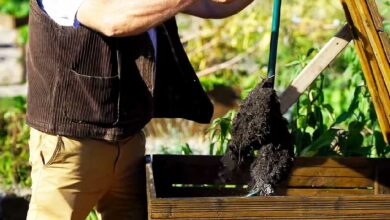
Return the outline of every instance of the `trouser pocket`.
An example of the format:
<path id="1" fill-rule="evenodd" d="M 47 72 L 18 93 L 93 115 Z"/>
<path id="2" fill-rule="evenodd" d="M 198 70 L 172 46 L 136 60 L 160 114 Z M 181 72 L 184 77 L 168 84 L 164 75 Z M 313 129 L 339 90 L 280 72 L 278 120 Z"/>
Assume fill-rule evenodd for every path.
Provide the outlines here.
<path id="1" fill-rule="evenodd" d="M 62 137 L 43 133 L 32 128 L 30 134 L 30 139 L 29 143 L 30 155 L 29 161 L 33 168 L 33 169 L 39 167 L 44 166 L 48 166 L 54 163 L 57 159 L 60 153 L 62 144 L 61 138 Z"/>

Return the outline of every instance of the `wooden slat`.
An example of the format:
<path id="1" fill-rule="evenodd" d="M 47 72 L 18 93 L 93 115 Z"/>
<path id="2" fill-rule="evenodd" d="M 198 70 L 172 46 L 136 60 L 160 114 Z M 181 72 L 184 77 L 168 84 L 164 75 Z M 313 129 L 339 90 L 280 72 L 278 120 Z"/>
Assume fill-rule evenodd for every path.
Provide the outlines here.
<path id="1" fill-rule="evenodd" d="M 389 63 L 390 63 L 390 40 L 388 34 L 385 32 L 380 32 L 379 35 L 381 39 L 386 55 Z"/>
<path id="2" fill-rule="evenodd" d="M 165 189 L 163 194 L 158 197 L 161 198 L 184 198 L 197 197 L 195 198 L 204 197 L 219 197 L 234 196 L 238 196 L 242 197 L 248 194 L 247 189 L 240 188 L 234 189 L 224 188 L 220 189 L 206 188 L 184 188 L 176 187 L 174 188 Z M 374 195 L 374 189 L 361 189 L 351 188 L 341 189 L 319 188 L 291 188 L 279 187 L 274 195 L 281 196 L 339 196 Z"/>
<path id="3" fill-rule="evenodd" d="M 147 164 L 146 165 L 146 179 L 147 189 L 148 187 L 147 193 L 149 198 L 156 198 L 156 194 L 155 183 L 152 169 L 152 165 L 149 163 Z"/>
<path id="4" fill-rule="evenodd" d="M 365 178 L 369 177 L 370 178 L 374 177 L 374 170 L 371 168 L 359 168 L 361 169 L 353 168 L 335 168 L 331 167 L 327 168 L 321 167 L 296 167 L 292 169 L 291 174 L 292 176 L 309 177 L 342 177 L 361 178 Z"/>
<path id="5" fill-rule="evenodd" d="M 291 176 L 287 182 L 288 187 L 298 187 L 327 188 L 362 188 L 373 187 L 374 185 L 374 180 L 369 178 L 362 178 L 340 177 L 307 177 Z"/>
<path id="6" fill-rule="evenodd" d="M 339 196 L 350 196 L 365 195 L 369 195 L 374 194 L 374 190 L 372 189 L 320 189 L 300 188 L 289 188 L 285 189 L 279 189 L 276 194 L 276 195 L 291 196 Z"/>
<path id="7" fill-rule="evenodd" d="M 220 157 L 200 156 L 193 156 L 189 157 L 183 156 L 161 156 L 155 155 L 153 169 L 155 177 L 156 183 L 161 186 L 168 187 L 172 184 L 217 184 L 222 183 L 219 177 L 219 173 L 221 166 Z M 372 160 L 361 158 L 297 158 L 294 165 L 292 176 L 304 176 L 347 177 L 367 177 L 369 178 L 374 176 L 374 172 L 373 168 L 376 163 Z M 231 184 L 245 184 L 249 181 L 249 177 L 242 172 L 242 176 L 236 176 L 228 182 Z"/>
<path id="8" fill-rule="evenodd" d="M 366 168 L 374 166 L 376 162 L 372 159 L 356 157 L 351 157 L 347 158 L 343 157 L 299 157 L 295 159 L 294 164 L 295 167 L 324 167 L 341 168 Z"/>
<path id="9" fill-rule="evenodd" d="M 166 189 L 161 193 L 157 196 L 160 198 L 166 198 L 197 197 L 214 197 L 235 196 L 243 196 L 249 193 L 248 192 L 247 190 L 242 188 L 210 188 L 188 187 L 171 187 L 167 189 Z"/>
<path id="10" fill-rule="evenodd" d="M 375 29 L 378 31 L 384 31 L 384 26 L 382 20 L 383 20 L 382 16 L 381 16 L 377 6 L 375 0 L 366 0 L 366 2 L 368 6 L 370 13 L 372 19 L 375 26 Z"/>
<path id="11" fill-rule="evenodd" d="M 376 29 L 383 47 L 385 53 L 387 58 L 388 63 L 390 63 L 390 40 L 388 35 L 384 30 L 383 19 L 379 12 L 378 8 L 376 4 L 375 0 L 366 0 L 369 8 L 370 13 L 374 23 Z"/>
<path id="12" fill-rule="evenodd" d="M 151 219 L 249 219 L 345 219 L 390 219 L 390 196 L 357 196 L 335 197 L 310 197 L 288 196 L 285 197 L 264 197 L 242 198 L 227 197 L 223 198 L 193 198 L 171 199 L 167 200 L 159 199 L 154 200 L 151 204 L 152 213 L 150 213 Z"/>
<path id="13" fill-rule="evenodd" d="M 375 58 L 380 70 L 378 74 L 385 83 L 387 89 L 385 94 L 389 95 L 390 89 L 390 66 L 383 48 L 383 46 L 379 36 L 378 32 L 374 23 L 375 18 L 379 20 L 380 15 L 377 9 L 370 12 L 369 8 L 367 4 L 366 0 L 353 0 L 356 2 L 361 2 L 356 4 L 360 15 L 362 18 L 362 22 L 367 34 L 368 40 L 372 48 Z M 387 111 L 388 118 L 390 122 L 390 111 Z M 376 8 L 376 4 L 372 4 L 371 7 L 372 9 Z"/>
<path id="14" fill-rule="evenodd" d="M 382 130 L 383 135 L 386 143 L 389 143 L 390 133 L 390 125 L 387 113 L 390 106 L 386 87 L 384 85 L 383 79 L 378 72 L 379 67 L 376 62 L 373 58 L 374 57 L 373 52 L 371 46 L 368 42 L 367 37 L 362 37 L 367 35 L 363 25 L 363 21 L 362 21 L 355 2 L 351 0 L 341 0 L 347 19 L 352 29 L 354 36 L 354 40 L 356 47 L 361 63 L 363 71 L 369 91 L 371 95 L 374 106 L 378 117 L 378 121 Z"/>
<path id="15" fill-rule="evenodd" d="M 153 163 L 157 166 L 153 166 L 153 170 L 155 178 L 157 184 L 217 184 L 223 182 L 219 177 L 219 171 L 221 170 L 222 164 L 220 161 L 220 157 L 206 156 L 192 156 L 188 157 L 184 156 L 176 156 L 172 155 L 168 156 L 162 156 L 154 155 Z M 243 184 L 247 183 L 249 179 L 249 175 L 244 175 L 242 176 L 236 176 L 231 179 L 229 183 L 238 184 Z"/>
<path id="16" fill-rule="evenodd" d="M 242 197 L 248 194 L 248 190 L 241 188 L 233 189 L 225 188 L 221 189 L 203 188 L 178 188 L 172 188 L 166 189 L 163 194 L 158 197 L 161 198 L 184 198 L 197 197 L 195 198 L 204 197 L 216 197 L 237 196 Z M 368 195 L 372 195 L 375 193 L 373 188 L 371 189 L 360 189 L 352 188 L 340 189 L 318 188 L 288 188 L 280 187 L 274 195 L 281 196 L 345 196 Z"/>
<path id="17" fill-rule="evenodd" d="M 197 190 L 203 196 L 209 194 L 209 196 L 216 195 L 238 195 L 246 191 L 241 189 L 231 189 L 217 188 L 222 186 L 219 180 L 218 172 L 220 167 L 220 157 L 212 156 L 193 156 L 155 155 L 153 163 L 154 181 L 155 181 L 157 197 L 186 197 L 195 195 Z M 387 164 L 390 161 L 383 159 L 351 158 L 296 158 L 292 172 L 288 180 L 283 183 L 281 188 L 305 188 L 320 189 L 339 188 L 344 189 L 365 188 L 379 186 L 374 184 L 375 179 L 378 175 L 375 171 L 375 167 L 379 164 L 383 163 Z M 236 184 L 241 185 L 245 185 L 249 182 L 249 178 L 243 178 L 230 181 L 225 184 L 229 185 Z M 386 192 L 386 187 L 390 186 L 390 181 L 386 182 L 382 181 L 383 192 Z M 173 184 L 188 184 L 184 187 L 173 187 Z M 215 187 L 213 188 L 198 188 L 203 184 L 209 184 L 205 187 Z M 188 193 L 182 195 L 178 192 Z"/>
<path id="18" fill-rule="evenodd" d="M 147 197 L 147 205 L 148 219 L 151 219 L 151 214 L 153 211 L 151 204 L 156 197 L 156 194 L 154 180 L 152 168 L 152 164 L 148 163 L 146 165 L 146 179 Z"/>

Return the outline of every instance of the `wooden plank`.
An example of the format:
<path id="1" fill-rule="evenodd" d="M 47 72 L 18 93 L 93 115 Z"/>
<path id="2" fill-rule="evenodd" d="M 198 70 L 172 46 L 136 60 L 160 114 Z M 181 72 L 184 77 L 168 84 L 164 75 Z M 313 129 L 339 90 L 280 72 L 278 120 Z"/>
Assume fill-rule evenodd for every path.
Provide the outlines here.
<path id="1" fill-rule="evenodd" d="M 153 155 L 153 170 L 155 177 L 156 184 L 160 185 L 164 185 L 164 187 L 168 187 L 172 184 L 178 183 L 185 184 L 217 184 L 223 182 L 219 177 L 219 172 L 222 168 L 222 164 L 220 161 L 220 157 L 206 156 L 190 156 L 192 157 L 169 155 L 165 156 Z M 239 184 L 243 184 L 247 183 L 249 179 L 248 175 L 244 176 L 236 176 L 229 182 L 232 183 Z"/>
<path id="2" fill-rule="evenodd" d="M 167 200 L 159 199 L 154 200 L 151 204 L 152 210 L 151 219 L 257 219 L 261 218 L 266 219 L 342 219 L 390 219 L 390 196 L 371 196 L 320 197 L 301 197 L 297 196 L 238 198 L 233 197 L 219 198 L 191 198 L 171 199 Z"/>
<path id="3" fill-rule="evenodd" d="M 153 175 L 152 166 L 150 163 L 146 163 L 146 179 L 147 197 L 147 205 L 148 215 L 148 219 L 151 219 L 150 213 L 154 212 L 153 211 L 153 210 L 150 204 L 151 204 L 154 199 L 156 199 L 156 192 L 155 188 L 154 179 Z"/>
<path id="4" fill-rule="evenodd" d="M 151 164 L 149 163 L 147 164 L 146 165 L 146 182 L 148 190 L 148 198 L 156 198 L 156 192 L 154 182 L 154 178 Z"/>
<path id="5" fill-rule="evenodd" d="M 383 162 L 379 162 L 376 168 L 375 188 L 375 194 L 390 194 L 390 175 L 388 175 L 388 173 L 390 169 L 390 165 L 387 163 Z"/>
<path id="6" fill-rule="evenodd" d="M 307 187 L 316 188 L 363 188 L 374 187 L 374 180 L 370 178 L 362 178 L 340 177 L 314 177 L 316 176 L 311 177 L 307 177 L 291 176 L 287 181 L 287 186 L 290 187 L 302 187 L 309 188 Z"/>
<path id="7" fill-rule="evenodd" d="M 294 167 L 291 172 L 291 176 L 308 177 L 342 177 L 361 178 L 374 177 L 374 170 L 371 168 L 359 168 L 361 169 L 353 168 L 334 168 L 330 167 L 326 168 L 322 167 Z"/>
<path id="8" fill-rule="evenodd" d="M 362 17 L 363 25 L 366 31 L 369 43 L 371 45 L 375 58 L 380 70 L 378 74 L 382 79 L 385 83 L 387 90 L 387 95 L 389 95 L 390 89 L 390 65 L 387 59 L 387 57 L 384 51 L 383 46 L 374 23 L 373 17 L 379 19 L 380 15 L 378 10 L 373 10 L 371 12 L 375 12 L 375 15 L 371 14 L 369 8 L 367 4 L 366 0 L 355 0 L 356 2 L 360 2 L 360 4 L 356 4 L 360 15 Z M 390 121 L 390 111 L 386 111 L 387 114 Z M 377 6 L 374 3 L 371 8 L 373 9 Z"/>
<path id="9" fill-rule="evenodd" d="M 236 196 L 240 196 L 242 197 L 248 194 L 248 190 L 244 188 L 222 188 L 218 189 L 214 188 L 196 188 L 186 187 L 182 188 L 178 187 L 173 188 L 165 189 L 164 193 L 157 198 L 187 198 L 194 197 L 198 198 L 203 197 L 217 197 Z M 373 188 L 368 189 L 346 188 L 339 189 L 331 188 L 290 188 L 280 187 L 275 194 L 277 196 L 336 196 L 371 195 L 375 194 Z"/>
<path id="10" fill-rule="evenodd" d="M 219 177 L 219 173 L 221 166 L 220 157 L 204 156 L 164 156 L 154 155 L 153 168 L 154 176 L 156 183 L 161 187 L 168 188 L 173 184 L 220 184 L 223 182 Z M 313 176 L 336 177 L 350 177 L 373 178 L 374 174 L 374 170 L 375 160 L 360 158 L 322 158 L 297 158 L 294 163 L 294 168 L 291 176 L 304 176 L 308 177 Z M 248 173 L 242 173 L 242 176 L 234 176 L 229 182 L 229 184 L 247 184 L 249 181 Z M 343 181 L 346 179 L 342 179 L 339 181 Z"/>
<path id="11" fill-rule="evenodd" d="M 366 0 L 366 2 L 368 6 L 370 13 L 372 19 L 375 26 L 375 29 L 378 31 L 384 31 L 384 26 L 382 20 L 383 20 L 382 16 L 381 16 L 376 3 L 375 0 Z"/>
<path id="12" fill-rule="evenodd" d="M 347 19 L 351 27 L 354 37 L 355 46 L 357 50 L 358 55 L 360 59 L 363 71 L 374 106 L 378 117 L 378 121 L 382 130 L 383 135 L 386 143 L 389 143 L 390 135 L 390 125 L 388 117 L 385 108 L 389 106 L 389 97 L 386 97 L 386 90 L 383 85 L 383 79 L 378 79 L 377 74 L 373 74 L 379 69 L 376 63 L 368 58 L 368 57 L 372 58 L 372 48 L 370 52 L 370 44 L 366 45 L 367 39 L 361 39 L 361 35 L 366 35 L 359 13 L 356 9 L 355 1 L 345 0 L 341 0 Z M 376 82 L 381 83 L 382 84 L 377 85 Z"/>
<path id="13" fill-rule="evenodd" d="M 389 63 L 390 63 L 390 40 L 388 34 L 385 32 L 379 32 L 379 35 L 381 39 L 386 55 Z"/>
<path id="14" fill-rule="evenodd" d="M 294 167 L 317 167 L 350 168 L 366 168 L 369 166 L 374 166 L 379 161 L 388 161 L 385 159 L 377 159 L 357 157 L 296 157 L 294 163 Z M 208 167 L 212 168 L 221 166 L 221 161 L 220 163 L 221 156 L 197 155 L 186 156 L 184 155 L 153 155 L 153 164 L 156 164 L 157 169 L 161 167 L 162 165 L 171 167 L 174 166 L 178 167 L 181 166 L 189 166 Z M 203 173 L 199 174 L 194 175 L 203 175 Z"/>
<path id="15" fill-rule="evenodd" d="M 195 197 L 214 197 L 235 196 L 244 196 L 248 194 L 248 190 L 243 188 L 211 188 L 189 187 L 171 187 L 167 189 L 166 189 L 162 192 L 158 194 L 158 198 L 179 198 L 186 197 L 184 198 Z"/>
<path id="16" fill-rule="evenodd" d="M 157 189 L 157 199 L 154 193 L 148 193 L 148 201 L 149 219 L 264 219 L 390 219 L 390 195 L 376 195 L 372 193 L 382 191 L 384 194 L 390 185 L 390 181 L 387 173 L 390 168 L 390 159 L 342 158 L 297 158 L 294 171 L 299 176 L 292 176 L 294 188 L 279 188 L 278 195 L 288 195 L 286 196 L 258 197 L 247 198 L 242 196 L 246 194 L 244 188 L 213 188 L 213 186 L 202 187 L 198 186 L 174 186 L 168 181 L 164 183 L 166 197 L 159 197 L 158 192 L 159 185 L 154 186 L 149 184 L 159 175 L 148 175 L 148 189 L 151 185 Z M 205 166 L 219 163 L 220 157 L 210 156 L 155 156 L 152 165 L 161 168 L 159 171 L 163 170 L 165 161 L 172 174 L 176 171 L 171 166 L 197 165 L 206 162 Z M 200 177 L 203 171 L 198 169 L 198 173 L 192 173 L 196 177 Z M 374 186 L 384 185 L 381 189 L 374 189 Z M 324 177 L 304 175 L 315 175 L 319 172 Z M 373 170 L 377 168 L 376 175 L 372 176 Z M 329 186 L 342 187 L 340 188 L 329 188 Z M 153 172 L 150 166 L 147 172 Z M 325 188 L 309 188 L 311 187 L 327 187 Z M 322 169 L 330 171 L 319 171 Z M 370 179 L 366 177 L 371 175 Z"/>
<path id="17" fill-rule="evenodd" d="M 300 188 L 286 188 L 282 189 L 278 189 L 276 193 L 276 195 L 283 196 L 314 196 L 350 196 L 365 195 L 369 195 L 374 194 L 374 190 L 372 189 L 320 189 Z"/>
<path id="18" fill-rule="evenodd" d="M 319 52 L 299 74 L 287 88 L 280 96 L 281 111 L 283 115 L 297 100 L 300 96 L 313 82 L 332 61 L 340 54 L 349 43 L 353 39 L 349 28 L 346 24 Z"/>
<path id="19" fill-rule="evenodd" d="M 294 167 L 319 167 L 348 168 L 366 168 L 374 166 L 377 160 L 375 159 L 364 158 L 358 157 L 347 157 L 349 158 L 343 157 L 299 157 L 295 159 L 294 163 Z"/>

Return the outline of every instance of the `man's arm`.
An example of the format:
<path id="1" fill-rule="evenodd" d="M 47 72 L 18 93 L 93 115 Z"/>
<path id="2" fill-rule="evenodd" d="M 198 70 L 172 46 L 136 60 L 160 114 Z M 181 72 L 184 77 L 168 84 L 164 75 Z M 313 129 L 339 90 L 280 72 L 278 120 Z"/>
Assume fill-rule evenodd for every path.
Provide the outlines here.
<path id="1" fill-rule="evenodd" d="M 80 23 L 107 36 L 127 36 L 136 35 L 144 32 L 170 18 L 194 3 L 200 0 L 84 0 L 77 13 L 77 18 Z"/>
<path id="2" fill-rule="evenodd" d="M 102 33 L 107 36 L 115 36 L 115 37 L 136 35 L 144 32 L 181 12 L 185 12 L 191 14 L 202 17 L 225 17 L 235 13 L 243 8 L 254 0 L 84 0 L 77 12 L 77 20 L 82 24 L 90 28 Z"/>
<path id="3" fill-rule="evenodd" d="M 183 12 L 184 13 L 204 18 L 223 18 L 236 14 L 247 6 L 255 0 L 231 0 L 223 2 L 222 4 L 216 0 L 215 1 L 209 0 L 198 0 L 193 4 L 186 8 Z"/>

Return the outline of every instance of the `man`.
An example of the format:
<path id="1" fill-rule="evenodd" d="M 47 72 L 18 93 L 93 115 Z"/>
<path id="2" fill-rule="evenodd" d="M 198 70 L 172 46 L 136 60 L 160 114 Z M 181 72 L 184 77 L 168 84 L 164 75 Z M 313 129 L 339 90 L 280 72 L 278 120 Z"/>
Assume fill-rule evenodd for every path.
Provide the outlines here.
<path id="1" fill-rule="evenodd" d="M 180 42 L 174 16 L 181 12 L 205 18 L 222 18 L 235 14 L 250 4 L 252 0 L 73 0 L 31 0 L 29 49 L 27 56 L 28 78 L 29 83 L 27 121 L 31 127 L 30 150 L 30 161 L 32 165 L 32 195 L 28 216 L 28 220 L 49 220 L 84 219 L 94 206 L 105 220 L 146 219 L 144 167 L 145 137 L 141 129 L 154 117 L 179 117 L 203 123 L 209 123 L 213 109 L 211 103 L 203 91 Z"/>

